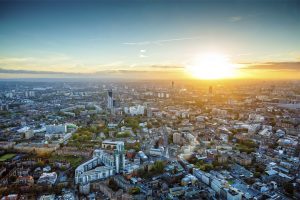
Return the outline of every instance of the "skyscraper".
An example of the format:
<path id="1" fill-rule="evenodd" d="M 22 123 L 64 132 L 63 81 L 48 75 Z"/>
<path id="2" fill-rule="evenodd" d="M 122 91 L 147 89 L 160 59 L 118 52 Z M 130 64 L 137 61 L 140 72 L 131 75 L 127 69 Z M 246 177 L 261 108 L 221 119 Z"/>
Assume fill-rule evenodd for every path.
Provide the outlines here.
<path id="1" fill-rule="evenodd" d="M 212 94 L 213 90 L 212 86 L 209 86 L 209 94 Z"/>
<path id="2" fill-rule="evenodd" d="M 113 107 L 113 94 L 111 88 L 109 91 L 108 89 L 107 98 L 107 107 L 108 109 L 112 109 Z"/>

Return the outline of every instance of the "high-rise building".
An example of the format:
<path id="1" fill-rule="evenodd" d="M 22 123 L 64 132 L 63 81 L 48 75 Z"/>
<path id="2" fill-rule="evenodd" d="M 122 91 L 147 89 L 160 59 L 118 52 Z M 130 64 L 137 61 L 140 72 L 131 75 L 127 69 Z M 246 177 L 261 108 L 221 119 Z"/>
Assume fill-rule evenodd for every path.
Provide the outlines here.
<path id="1" fill-rule="evenodd" d="M 103 141 L 102 145 L 102 149 L 96 149 L 93 154 L 93 158 L 77 167 L 75 171 L 75 184 L 85 185 L 93 181 L 104 179 L 124 171 L 125 167 L 125 157 L 124 142 L 120 141 Z"/>
<path id="2" fill-rule="evenodd" d="M 120 171 L 123 171 L 125 167 L 125 155 L 124 142 L 120 141 L 103 141 L 102 144 L 102 149 L 113 149 L 113 154 L 115 162 L 115 169 L 116 173 L 120 173 Z"/>
<path id="3" fill-rule="evenodd" d="M 111 89 L 109 91 L 108 89 L 107 98 L 107 107 L 108 109 L 112 109 L 113 107 L 113 93 Z"/>
<path id="4" fill-rule="evenodd" d="M 212 94 L 213 90 L 212 86 L 209 86 L 209 94 Z"/>
<path id="5" fill-rule="evenodd" d="M 147 108 L 147 117 L 151 118 L 153 116 L 152 109 L 151 108 Z"/>

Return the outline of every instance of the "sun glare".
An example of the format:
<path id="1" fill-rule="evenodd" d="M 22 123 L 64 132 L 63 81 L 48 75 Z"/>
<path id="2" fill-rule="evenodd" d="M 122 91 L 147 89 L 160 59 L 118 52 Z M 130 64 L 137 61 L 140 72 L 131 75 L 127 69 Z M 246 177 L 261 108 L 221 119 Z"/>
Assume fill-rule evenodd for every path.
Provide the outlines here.
<path id="1" fill-rule="evenodd" d="M 186 66 L 186 68 L 187 72 L 193 76 L 193 77 L 201 79 L 219 79 L 232 78 L 236 76 L 236 68 L 234 64 L 230 62 L 229 57 L 223 54 L 213 53 L 207 53 L 209 54 L 204 54 L 198 57 L 192 62 Z"/>

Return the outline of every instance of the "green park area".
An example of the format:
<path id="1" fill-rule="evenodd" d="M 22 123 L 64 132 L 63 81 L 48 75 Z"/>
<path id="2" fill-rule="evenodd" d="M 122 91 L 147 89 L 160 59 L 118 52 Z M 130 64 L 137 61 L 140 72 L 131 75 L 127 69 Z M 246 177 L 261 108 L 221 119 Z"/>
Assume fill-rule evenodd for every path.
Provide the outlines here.
<path id="1" fill-rule="evenodd" d="M 237 144 L 236 145 L 236 149 L 240 151 L 240 152 L 244 152 L 248 154 L 252 152 L 255 152 L 255 150 L 257 147 L 257 145 L 251 140 L 239 140 Z"/>
<path id="2" fill-rule="evenodd" d="M 0 162 L 2 162 L 10 159 L 14 157 L 15 157 L 16 154 L 15 154 L 7 153 L 9 154 L 5 154 L 0 157 Z"/>
<path id="3" fill-rule="evenodd" d="M 126 138 L 131 136 L 130 132 L 126 131 L 125 132 L 121 132 L 117 133 L 116 137 L 119 138 Z"/>
<path id="4" fill-rule="evenodd" d="M 52 156 L 51 154 L 50 160 L 54 161 L 69 162 L 71 166 L 71 167 L 75 168 L 80 165 L 83 161 L 83 157 L 79 156 L 71 155 L 67 155 L 61 156 L 63 155 L 57 155 L 53 154 Z"/>

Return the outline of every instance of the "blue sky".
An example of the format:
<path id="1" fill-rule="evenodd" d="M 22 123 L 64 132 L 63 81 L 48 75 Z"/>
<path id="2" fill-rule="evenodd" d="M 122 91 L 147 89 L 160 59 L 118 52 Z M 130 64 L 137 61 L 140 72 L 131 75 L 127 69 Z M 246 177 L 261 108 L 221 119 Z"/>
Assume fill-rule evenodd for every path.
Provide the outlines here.
<path id="1" fill-rule="evenodd" d="M 0 1 L 0 69 L 19 70 L 80 72 L 92 72 L 115 69 L 125 69 L 140 70 L 148 69 L 152 66 L 181 66 L 201 53 L 210 52 L 221 52 L 229 56 L 233 62 L 240 63 L 283 62 L 298 62 L 300 58 L 300 1 L 294 0 L 259 0 L 249 1 L 245 0 L 213 1 L 82 1 Z"/>

